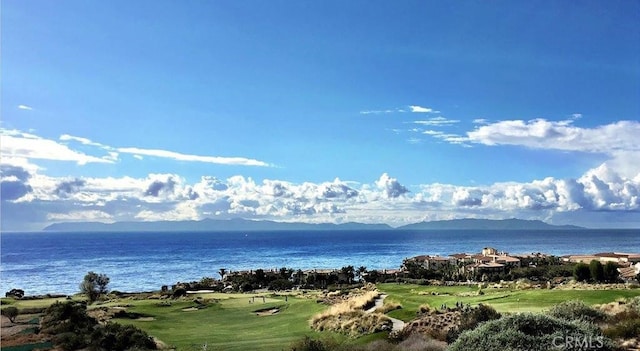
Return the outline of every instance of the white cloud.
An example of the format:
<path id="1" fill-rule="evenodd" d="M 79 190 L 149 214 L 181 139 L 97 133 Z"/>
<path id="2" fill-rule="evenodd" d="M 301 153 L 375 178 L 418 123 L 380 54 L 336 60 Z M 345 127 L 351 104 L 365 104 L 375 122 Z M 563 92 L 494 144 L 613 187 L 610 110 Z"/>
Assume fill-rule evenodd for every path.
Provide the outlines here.
<path id="1" fill-rule="evenodd" d="M 58 139 L 63 142 L 76 142 L 86 146 L 96 147 L 103 155 L 99 157 L 90 155 L 74 150 L 66 143 L 62 143 L 17 130 L 0 129 L 0 135 L 2 139 L 1 155 L 3 159 L 39 159 L 59 161 L 72 161 L 82 165 L 89 163 L 114 163 L 118 161 L 120 153 L 130 154 L 135 158 L 141 160 L 145 156 L 165 158 L 178 161 L 210 163 L 215 164 L 271 167 L 272 165 L 259 160 L 241 157 L 226 157 L 193 155 L 164 150 L 138 148 L 134 147 L 118 148 L 95 142 L 87 138 L 63 134 Z"/>
<path id="2" fill-rule="evenodd" d="M 26 105 L 21 104 L 17 106 L 18 109 L 23 110 L 33 110 L 33 108 L 27 105 Z"/>
<path id="3" fill-rule="evenodd" d="M 412 122 L 415 124 L 430 126 L 450 126 L 452 125 L 461 122 L 458 120 L 448 119 L 444 117 L 440 116 L 436 117 L 435 117 L 424 120 L 417 120 Z"/>
<path id="4" fill-rule="evenodd" d="M 433 111 L 433 109 L 416 105 L 410 105 L 409 107 L 411 112 L 414 113 L 432 113 Z"/>
<path id="5" fill-rule="evenodd" d="M 365 110 L 358 112 L 361 114 L 367 115 L 370 114 L 387 114 L 401 112 L 405 112 L 397 109 L 388 109 L 386 110 Z"/>
<path id="6" fill-rule="evenodd" d="M 0 135 L 2 139 L 2 146 L 0 154 L 3 158 L 41 159 L 45 160 L 66 161 L 71 161 L 83 165 L 89 163 L 113 163 L 113 159 L 92 156 L 73 150 L 68 147 L 53 140 L 47 139 L 31 134 L 15 130 L 0 130 Z"/>
<path id="7" fill-rule="evenodd" d="M 108 150 L 112 150 L 114 149 L 110 147 L 100 143 L 94 142 L 90 139 L 81 137 L 73 136 L 66 134 L 64 134 L 59 137 L 59 140 L 66 141 L 75 141 L 80 143 L 84 145 L 96 146 Z"/>
<path id="8" fill-rule="evenodd" d="M 431 108 L 419 106 L 420 105 L 408 105 L 408 109 L 404 108 L 383 109 L 379 110 L 363 110 L 358 113 L 366 115 L 369 114 L 382 114 L 401 113 L 405 113 L 409 112 L 414 113 L 439 113 L 439 111 L 436 111 Z"/>
<path id="9" fill-rule="evenodd" d="M 254 166 L 268 167 L 272 165 L 262 161 L 241 157 L 228 157 L 208 156 L 204 156 L 185 154 L 171 151 L 154 149 L 146 149 L 131 147 L 129 148 L 117 148 L 116 150 L 121 153 L 133 154 L 138 156 L 142 155 L 147 156 L 165 158 L 171 159 L 179 161 L 196 162 L 231 165 Z"/>
<path id="10" fill-rule="evenodd" d="M 475 130 L 467 133 L 467 141 L 488 145 L 515 145 L 541 149 L 553 149 L 557 150 L 590 152 L 610 154 L 616 151 L 640 151 L 640 121 L 621 121 L 592 128 L 582 128 L 574 126 L 572 120 L 558 121 L 548 121 L 544 119 L 535 119 L 530 121 L 514 120 L 502 121 L 482 126 Z"/>

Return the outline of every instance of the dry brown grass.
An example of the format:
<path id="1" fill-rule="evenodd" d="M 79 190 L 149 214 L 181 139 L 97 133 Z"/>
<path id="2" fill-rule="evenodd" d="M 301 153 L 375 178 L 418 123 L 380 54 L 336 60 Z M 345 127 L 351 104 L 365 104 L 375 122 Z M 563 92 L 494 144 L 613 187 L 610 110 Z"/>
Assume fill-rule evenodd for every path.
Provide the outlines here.
<path id="1" fill-rule="evenodd" d="M 310 324 L 313 329 L 321 331 L 328 330 L 347 334 L 351 336 L 357 336 L 391 329 L 392 323 L 388 317 L 380 313 L 366 313 L 363 309 L 373 304 L 375 300 L 381 294 L 377 291 L 367 291 L 359 295 L 353 296 L 346 300 L 332 306 L 324 312 L 319 313 L 312 317 Z"/>
<path id="2" fill-rule="evenodd" d="M 379 307 L 375 310 L 375 312 L 385 314 L 389 312 L 394 310 L 401 309 L 402 305 L 399 303 L 395 301 L 391 301 L 387 300 L 385 300 L 383 306 Z"/>

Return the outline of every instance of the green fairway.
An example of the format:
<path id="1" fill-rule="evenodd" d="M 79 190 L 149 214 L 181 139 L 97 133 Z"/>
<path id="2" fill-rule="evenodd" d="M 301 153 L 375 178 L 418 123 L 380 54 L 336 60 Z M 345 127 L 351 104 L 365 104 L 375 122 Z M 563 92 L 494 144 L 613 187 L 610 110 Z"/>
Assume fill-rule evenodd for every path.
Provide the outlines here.
<path id="1" fill-rule="evenodd" d="M 214 298 L 218 300 L 204 309 L 183 311 L 196 305 L 191 299 L 173 303 L 169 306 L 160 306 L 159 301 L 149 300 L 133 301 L 129 311 L 152 317 L 155 319 L 146 321 L 123 319 L 115 319 L 119 323 L 134 324 L 171 346 L 175 346 L 179 350 L 201 350 L 206 343 L 208 350 L 286 350 L 290 344 L 306 335 L 318 337 L 322 335 L 342 340 L 346 337 L 334 334 L 314 332 L 309 326 L 308 321 L 312 315 L 326 308 L 312 299 L 300 297 L 288 297 L 286 302 L 284 296 L 266 297 L 264 304 L 261 297 L 256 297 L 254 303 L 249 303 L 252 295 L 236 294 L 202 294 L 203 298 L 210 299 Z M 272 315 L 259 316 L 253 311 L 278 308 L 279 312 Z"/>
<path id="2" fill-rule="evenodd" d="M 423 286 L 419 285 L 387 283 L 378 285 L 379 290 L 389 295 L 389 299 L 399 302 L 404 308 L 390 312 L 389 316 L 408 321 L 414 318 L 420 305 L 428 304 L 433 308 L 439 308 L 443 304 L 454 308 L 457 302 L 474 305 L 481 303 L 490 305 L 500 312 L 538 312 L 549 308 L 555 304 L 568 300 L 579 299 L 588 304 L 599 304 L 611 302 L 619 299 L 640 296 L 640 289 L 624 290 L 563 290 L 531 289 L 525 290 L 484 288 L 483 295 L 477 295 L 478 286 Z"/>

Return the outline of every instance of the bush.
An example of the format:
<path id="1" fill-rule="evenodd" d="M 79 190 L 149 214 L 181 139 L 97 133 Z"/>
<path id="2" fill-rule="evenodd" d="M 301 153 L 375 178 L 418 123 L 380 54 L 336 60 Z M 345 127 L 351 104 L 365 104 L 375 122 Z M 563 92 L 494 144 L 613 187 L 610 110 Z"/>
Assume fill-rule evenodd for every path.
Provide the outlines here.
<path id="1" fill-rule="evenodd" d="M 449 344 L 455 341 L 462 332 L 475 329 L 480 323 L 501 318 L 501 314 L 491 307 L 480 303 L 477 308 L 463 311 L 460 317 L 460 322 L 457 328 L 453 328 L 449 330 L 446 336 L 446 339 Z"/>
<path id="2" fill-rule="evenodd" d="M 99 325 L 95 319 L 88 316 L 86 312 L 86 304 L 73 302 L 58 302 L 48 307 L 42 319 L 42 333 L 53 335 L 54 344 L 64 350 L 75 350 L 87 348 L 94 350 L 116 351 L 131 350 L 145 350 L 156 349 L 155 343 L 145 332 L 133 326 L 124 326 L 117 324 L 109 323 L 105 325 Z"/>
<path id="3" fill-rule="evenodd" d="M 295 342 L 291 347 L 291 351 L 328 351 L 332 350 L 325 342 L 305 336 L 302 340 Z"/>
<path id="4" fill-rule="evenodd" d="M 588 281 L 591 277 L 591 272 L 588 264 L 582 263 L 577 263 L 579 264 L 575 265 L 573 275 L 576 281 Z"/>
<path id="5" fill-rule="evenodd" d="M 290 281 L 286 279 L 276 279 L 269 284 L 269 290 L 274 290 L 278 291 L 285 290 L 289 290 L 293 288 L 293 282 Z"/>
<path id="6" fill-rule="evenodd" d="M 188 295 L 187 294 L 186 289 L 181 287 L 174 289 L 171 297 L 175 299 L 181 297 Z"/>
<path id="7" fill-rule="evenodd" d="M 604 335 L 605 335 L 611 338 L 634 338 L 640 336 L 640 317 L 635 319 L 625 320 L 620 322 L 615 325 L 604 330 Z"/>
<path id="8" fill-rule="evenodd" d="M 449 351 L 476 351 L 497 350 L 514 351 L 518 350 L 547 351 L 562 349 L 567 351 L 578 350 L 584 350 L 584 342 L 589 342 L 602 351 L 613 351 L 615 348 L 612 341 L 602 335 L 600 330 L 594 324 L 583 321 L 570 321 L 546 315 L 526 314 L 517 314 L 486 322 L 473 330 L 464 332 L 450 347 Z"/>
<path id="9" fill-rule="evenodd" d="M 8 318 L 12 323 L 15 323 L 15 319 L 18 315 L 19 313 L 18 309 L 14 306 L 10 306 L 5 308 L 4 308 L 0 311 L 2 316 L 4 316 Z"/>
<path id="10" fill-rule="evenodd" d="M 603 312 L 593 308 L 579 300 L 572 300 L 563 302 L 552 307 L 548 314 L 554 317 L 569 320 L 583 320 L 591 322 L 600 322 L 606 320 L 606 314 Z"/>
<path id="11" fill-rule="evenodd" d="M 399 343 L 395 349 L 395 350 L 400 351 L 445 351 L 447 344 L 444 342 L 432 339 L 426 336 L 418 334 L 411 334 L 408 338 Z"/>
<path id="12" fill-rule="evenodd" d="M 152 350 L 157 348 L 152 338 L 145 332 L 131 325 L 125 326 L 113 323 L 108 323 L 102 328 L 97 328 L 91 335 L 91 342 L 90 347 L 95 350 L 116 351 L 122 351 L 134 349 L 141 350 Z"/>
<path id="13" fill-rule="evenodd" d="M 86 295 L 90 302 L 96 301 L 100 296 L 105 294 L 108 292 L 107 288 L 110 278 L 103 274 L 98 274 L 94 272 L 90 271 L 85 276 L 82 283 L 80 285 L 80 292 Z"/>
<path id="14" fill-rule="evenodd" d="M 24 297 L 24 290 L 20 289 L 15 289 L 15 288 L 5 293 L 5 297 L 12 297 L 16 299 L 20 299 Z"/>
<path id="15" fill-rule="evenodd" d="M 604 268 L 601 262 L 596 260 L 592 260 L 589 265 L 589 267 L 591 278 L 594 282 L 603 282 L 604 280 Z"/>

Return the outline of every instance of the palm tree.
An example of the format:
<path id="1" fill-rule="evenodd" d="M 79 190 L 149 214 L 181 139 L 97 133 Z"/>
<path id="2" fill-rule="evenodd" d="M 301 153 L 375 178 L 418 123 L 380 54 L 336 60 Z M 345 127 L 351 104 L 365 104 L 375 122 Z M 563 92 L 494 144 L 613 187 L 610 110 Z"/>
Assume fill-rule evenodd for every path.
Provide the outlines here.
<path id="1" fill-rule="evenodd" d="M 360 266 L 357 270 L 357 272 L 358 280 L 361 281 L 364 274 L 365 273 L 367 272 L 367 268 L 364 266 Z"/>
<path id="2" fill-rule="evenodd" d="M 226 275 L 227 271 L 225 268 L 220 268 L 218 272 L 221 277 L 221 280 L 224 280 L 224 276 Z"/>
<path id="3" fill-rule="evenodd" d="M 355 271 L 353 266 L 349 265 L 341 268 L 341 272 L 347 279 L 348 284 L 351 284 L 354 276 L 354 271 Z"/>

